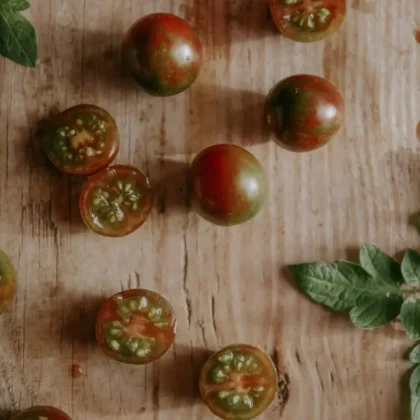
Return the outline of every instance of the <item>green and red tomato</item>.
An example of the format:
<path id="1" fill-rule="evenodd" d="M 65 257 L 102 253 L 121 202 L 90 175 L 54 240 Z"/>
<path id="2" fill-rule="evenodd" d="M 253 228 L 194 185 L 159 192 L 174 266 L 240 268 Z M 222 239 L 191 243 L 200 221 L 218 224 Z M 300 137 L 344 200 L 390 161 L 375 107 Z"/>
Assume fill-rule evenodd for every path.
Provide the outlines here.
<path id="1" fill-rule="evenodd" d="M 199 381 L 200 393 L 205 403 L 216 416 L 226 420 L 251 420 L 264 412 L 274 399 L 278 390 L 278 378 L 277 371 L 273 362 L 268 355 L 258 348 L 244 344 L 236 344 L 224 348 L 211 356 L 202 368 Z"/>
<path id="2" fill-rule="evenodd" d="M 145 16 L 134 23 L 125 35 L 122 48 L 122 55 L 126 67 L 138 84 L 148 93 L 155 96 L 171 96 L 184 91 L 190 87 L 199 75 L 202 64 L 202 46 L 193 28 L 183 19 L 170 13 L 153 13 Z"/>
<path id="3" fill-rule="evenodd" d="M 176 330 L 176 321 L 174 312 L 168 301 L 159 294 L 155 292 L 143 289 L 129 289 L 116 294 L 107 300 L 101 307 L 97 317 L 96 328 L 97 341 L 107 356 L 121 362 L 132 364 L 147 364 L 159 358 L 168 351 L 174 341 Z"/>
<path id="4" fill-rule="evenodd" d="M 345 19 L 346 11 L 346 0 L 269 0 L 271 13 L 274 22 L 283 35 L 296 41 L 303 42 L 312 42 L 324 39 L 336 32 L 340 27 Z"/>
<path id="5" fill-rule="evenodd" d="M 75 175 L 90 175 L 109 165 L 113 161 L 119 150 L 119 133 L 113 117 L 105 110 L 95 105 L 81 104 L 70 108 L 49 120 L 42 135 L 44 148 L 48 157 L 57 169 L 65 173 Z"/>
<path id="6" fill-rule="evenodd" d="M 312 75 L 294 75 L 283 80 L 276 84 L 267 95 L 265 106 L 265 117 L 270 130 L 275 136 L 277 143 L 284 148 L 296 152 L 304 152 L 317 149 L 328 143 L 339 132 L 344 120 L 344 103 L 343 98 L 335 86 L 324 78 Z"/>
<path id="7" fill-rule="evenodd" d="M 114 165 L 102 170 L 89 178 L 84 185 L 80 196 L 79 205 L 82 218 L 85 224 L 94 232 L 104 236 L 115 237 L 125 236 L 135 231 L 147 220 L 153 205 L 153 196 L 152 187 L 148 178 L 145 174 L 133 166 L 121 165 Z"/>
<path id="8" fill-rule="evenodd" d="M 62 411 L 56 408 L 47 406 L 35 406 L 28 409 L 14 416 L 13 416 L 11 420 L 71 420 L 69 416 Z"/>
<path id="9" fill-rule="evenodd" d="M 13 265 L 10 259 L 7 254 L 0 250 L 0 314 L 4 313 L 8 309 L 12 303 L 15 295 L 16 283 L 16 272 Z"/>
<path id="10" fill-rule="evenodd" d="M 230 144 L 218 144 L 202 150 L 194 159 L 191 166 L 191 187 L 194 206 L 199 215 L 212 223 L 222 226 L 230 226 L 246 222 L 256 216 L 262 208 L 266 200 L 267 192 L 267 180 L 265 170 L 255 156 L 245 149 L 239 146 Z"/>

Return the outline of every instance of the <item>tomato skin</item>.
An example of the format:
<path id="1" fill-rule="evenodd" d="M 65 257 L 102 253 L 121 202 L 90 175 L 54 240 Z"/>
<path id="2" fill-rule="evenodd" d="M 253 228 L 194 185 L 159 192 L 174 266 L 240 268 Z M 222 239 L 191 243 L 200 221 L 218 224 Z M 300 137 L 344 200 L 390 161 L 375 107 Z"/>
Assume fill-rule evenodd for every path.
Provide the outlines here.
<path id="1" fill-rule="evenodd" d="M 218 144 L 202 150 L 194 159 L 191 166 L 191 181 L 192 195 L 194 207 L 198 214 L 212 223 L 221 226 L 231 226 L 246 222 L 258 214 L 265 202 L 267 194 L 267 181 L 264 169 L 258 160 L 248 151 L 242 147 L 230 144 Z"/>
<path id="2" fill-rule="evenodd" d="M 120 143 L 118 130 L 114 118 L 105 110 L 95 105 L 87 104 L 80 104 L 67 109 L 49 120 L 44 129 L 42 136 L 43 147 L 49 159 L 58 170 L 67 174 L 74 175 L 90 175 L 95 173 L 107 166 L 114 160 L 119 150 Z M 86 160 L 84 163 L 77 161 L 78 155 L 78 150 L 68 149 L 70 155 L 74 157 L 70 160 L 63 161 L 63 155 L 59 155 L 60 149 L 57 143 L 64 139 L 57 138 L 57 132 L 66 126 L 71 130 L 83 129 L 86 127 L 76 125 L 76 121 L 81 121 L 90 115 L 94 115 L 104 121 L 107 125 L 103 140 L 103 149 L 98 150 L 98 155 L 87 157 L 83 155 Z M 87 133 L 92 134 L 87 127 Z"/>
<path id="3" fill-rule="evenodd" d="M 35 406 L 25 410 L 18 414 L 12 417 L 11 420 L 26 420 L 39 417 L 39 416 L 44 417 L 48 420 L 72 420 L 69 416 L 60 410 L 56 408 L 47 406 Z"/>
<path id="4" fill-rule="evenodd" d="M 167 300 L 157 293 L 146 289 L 129 289 L 115 294 L 105 301 L 98 312 L 95 329 L 97 341 L 105 355 L 117 361 L 124 363 L 138 365 L 142 365 L 150 363 L 163 356 L 169 349 L 173 343 L 176 333 L 176 319 L 173 309 Z M 169 319 L 169 325 L 161 330 L 162 334 L 159 336 L 160 331 L 154 328 L 148 330 L 155 334 L 157 342 L 157 347 L 150 355 L 145 358 L 139 358 L 135 356 L 130 356 L 124 355 L 110 348 L 107 344 L 104 325 L 108 322 L 115 321 L 123 321 L 122 317 L 117 313 L 117 299 L 120 297 L 125 298 L 134 298 L 145 297 L 151 302 L 157 304 L 163 308 L 165 316 Z"/>
<path id="5" fill-rule="evenodd" d="M 14 299 L 16 286 L 16 272 L 8 256 L 4 252 L 0 250 L 0 315 L 6 311 L 11 305 Z"/>
<path id="6" fill-rule="evenodd" d="M 322 40 L 330 36 L 340 28 L 345 18 L 346 12 L 346 0 L 297 0 L 295 4 L 286 4 L 287 0 L 269 0 L 271 13 L 274 23 L 283 35 L 298 42 L 314 42 Z M 322 11 L 326 10 L 328 14 L 323 16 L 322 21 L 317 18 L 317 16 L 322 17 Z M 295 23 L 292 19 L 296 19 Z"/>
<path id="7" fill-rule="evenodd" d="M 323 78 L 311 75 L 294 75 L 283 80 L 276 84 L 267 95 L 265 106 L 265 117 L 271 132 L 275 135 L 277 143 L 285 149 L 296 152 L 305 152 L 317 149 L 328 143 L 340 129 L 344 120 L 344 100 L 334 85 Z"/>
<path id="8" fill-rule="evenodd" d="M 172 14 L 164 13 L 153 13 L 145 16 L 133 24 L 124 37 L 122 48 L 122 54 L 125 65 L 138 84 L 148 93 L 155 96 L 171 96 L 182 92 L 190 87 L 199 75 L 202 63 L 202 47 L 200 41 L 191 26 L 183 19 Z"/>
<path id="9" fill-rule="evenodd" d="M 144 224 L 151 212 L 154 200 L 152 187 L 147 176 L 135 167 L 130 165 L 114 165 L 102 170 L 89 178 L 82 190 L 79 201 L 79 207 L 82 219 L 88 228 L 94 232 L 103 236 L 114 237 L 121 237 L 129 235 L 139 228 Z M 114 227 L 105 226 L 99 226 L 95 221 L 95 214 L 93 208 L 92 197 L 95 191 L 99 188 L 107 188 L 110 184 L 119 178 L 128 180 L 138 185 L 141 199 L 137 210 L 131 214 L 127 213 L 124 221 Z"/>

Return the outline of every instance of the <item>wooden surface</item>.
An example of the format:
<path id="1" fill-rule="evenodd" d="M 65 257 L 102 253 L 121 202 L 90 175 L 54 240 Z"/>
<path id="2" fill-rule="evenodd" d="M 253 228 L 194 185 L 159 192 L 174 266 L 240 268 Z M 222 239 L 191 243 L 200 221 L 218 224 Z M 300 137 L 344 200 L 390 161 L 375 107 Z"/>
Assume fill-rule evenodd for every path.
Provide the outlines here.
<path id="1" fill-rule="evenodd" d="M 401 420 L 400 379 L 408 367 L 402 356 L 411 343 L 393 327 L 367 332 L 354 329 L 347 320 L 312 303 L 296 291 L 283 269 L 285 263 L 354 257 L 354 249 L 364 242 L 372 242 L 393 255 L 408 246 L 418 247 L 420 237 L 409 223 L 409 216 L 420 209 L 419 145 L 416 136 L 420 79 L 420 46 L 414 40 L 413 29 L 420 26 L 420 2 L 416 0 L 349 0 L 347 19 L 339 33 L 326 41 L 306 46 L 283 38 L 272 28 L 265 0 L 33 0 L 29 17 L 38 31 L 40 55 L 37 69 L 27 69 L 0 59 L 0 247 L 10 255 L 19 273 L 18 293 L 11 310 L 0 318 L 0 417 L 38 403 L 61 407 L 75 419 L 205 420 L 214 418 L 202 403 L 196 389 L 197 376 L 208 352 L 238 341 L 260 346 L 276 359 L 281 376 L 281 397 L 261 419 L 335 420 L 354 419 Z M 38 123 L 44 118 L 83 101 L 105 107 L 115 116 L 121 132 L 122 146 L 116 162 L 136 164 L 150 175 L 158 194 L 152 217 L 139 231 L 124 239 L 106 239 L 89 232 L 81 223 L 77 202 L 81 181 L 57 173 L 46 160 L 36 135 Z M 139 16 L 156 11 L 168 11 L 184 17 L 196 27 L 205 48 L 205 64 L 199 79 L 188 92 L 166 100 L 141 94 L 120 71 L 119 47 L 123 33 Z M 212 226 L 190 211 L 186 188 L 186 167 L 199 150 L 216 142 L 231 142 L 248 147 L 265 165 L 270 178 L 270 200 L 262 212 L 249 224 L 227 229 Z M 331 145 L 311 154 L 294 154 L 275 147 L 262 130 L 261 113 L 264 96 L 276 81 L 295 73 L 309 73 L 325 76 L 339 88 L 346 100 L 346 125 Z M 93 340 L 92 329 L 98 306 L 103 299 L 128 286 L 149 288 L 164 294 L 174 306 L 178 320 L 177 344 L 159 361 L 147 367 L 131 367 L 106 359 Z M 72 380 L 71 364 L 80 363 L 86 375 Z"/>

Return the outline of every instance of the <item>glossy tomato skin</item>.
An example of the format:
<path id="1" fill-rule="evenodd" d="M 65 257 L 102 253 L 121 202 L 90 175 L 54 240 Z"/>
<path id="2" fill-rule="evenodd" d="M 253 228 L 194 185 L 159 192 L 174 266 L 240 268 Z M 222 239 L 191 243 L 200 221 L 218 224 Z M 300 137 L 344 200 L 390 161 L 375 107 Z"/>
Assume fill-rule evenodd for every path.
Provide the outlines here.
<path id="1" fill-rule="evenodd" d="M 118 153 L 120 144 L 119 135 L 115 120 L 106 110 L 97 106 L 88 104 L 81 104 L 70 108 L 50 119 L 45 125 L 42 135 L 44 149 L 49 159 L 58 170 L 71 175 L 92 175 L 111 163 Z"/>
<path id="2" fill-rule="evenodd" d="M 337 31 L 343 23 L 346 13 L 346 0 L 269 0 L 271 13 L 274 22 L 283 35 L 296 41 L 301 42 L 313 42 L 322 40 L 328 37 Z"/>
<path id="3" fill-rule="evenodd" d="M 270 130 L 275 136 L 277 143 L 284 148 L 296 152 L 305 152 L 317 149 L 328 143 L 339 132 L 344 120 L 344 100 L 334 85 L 323 78 L 311 75 L 294 75 L 283 80 L 274 86 L 267 96 L 265 106 L 265 117 Z"/>
<path id="4" fill-rule="evenodd" d="M 245 344 L 236 344 L 225 347 L 213 354 L 205 363 L 200 373 L 199 384 L 200 393 L 204 402 L 215 415 L 224 420 L 251 420 L 263 413 L 273 401 L 278 391 L 278 376 L 276 368 L 270 357 L 257 347 Z"/>
<path id="5" fill-rule="evenodd" d="M 0 314 L 4 313 L 8 309 L 12 303 L 15 295 L 16 283 L 16 272 L 9 257 L 2 251 L 0 249 Z"/>
<path id="6" fill-rule="evenodd" d="M 218 144 L 205 149 L 196 156 L 191 165 L 191 184 L 193 204 L 199 215 L 214 224 L 222 226 L 230 226 L 240 224 L 248 221 L 258 214 L 266 201 L 267 191 L 267 182 L 265 170 L 255 156 L 242 147 L 230 144 Z"/>
<path id="7" fill-rule="evenodd" d="M 13 416 L 11 420 L 41 420 L 39 419 L 46 420 L 72 420 L 69 416 L 62 411 L 56 408 L 47 406 L 36 406 L 23 411 L 15 416 Z"/>
<path id="8" fill-rule="evenodd" d="M 190 87 L 199 75 L 202 64 L 202 47 L 199 39 L 191 26 L 183 19 L 172 14 L 164 13 L 155 13 L 143 17 L 133 24 L 124 37 L 122 49 L 123 58 L 125 65 L 139 85 L 148 93 L 155 96 L 171 96 L 184 91 Z"/>
<path id="9" fill-rule="evenodd" d="M 144 224 L 151 212 L 154 200 L 152 187 L 148 178 L 145 174 L 135 167 L 130 165 L 113 165 L 91 176 L 84 185 L 79 200 L 79 206 L 82 219 L 88 228 L 100 235 L 111 237 L 120 237 L 129 235 Z"/>
<path id="10" fill-rule="evenodd" d="M 169 350 L 175 338 L 176 330 L 176 320 L 174 312 L 168 301 L 156 292 L 144 289 L 130 289 L 117 293 L 104 302 L 98 313 L 96 324 L 96 335 L 97 341 L 106 356 L 118 361 L 129 364 L 141 365 L 150 363 L 158 359 Z M 137 353 L 144 345 L 148 352 Z"/>

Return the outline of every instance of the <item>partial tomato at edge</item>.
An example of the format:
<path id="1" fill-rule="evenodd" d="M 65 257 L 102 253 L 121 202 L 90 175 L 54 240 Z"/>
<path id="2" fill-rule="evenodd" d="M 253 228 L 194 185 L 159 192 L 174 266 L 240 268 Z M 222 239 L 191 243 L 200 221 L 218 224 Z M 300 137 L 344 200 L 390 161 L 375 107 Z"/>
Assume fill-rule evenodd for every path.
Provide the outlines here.
<path id="1" fill-rule="evenodd" d="M 235 344 L 222 349 L 214 354 L 210 358 L 204 365 L 201 371 L 199 382 L 200 393 L 206 405 L 215 415 L 225 420 L 251 420 L 265 411 L 274 399 L 278 390 L 278 376 L 276 368 L 272 360 L 262 351 L 256 347 L 244 344 Z"/>
<path id="2" fill-rule="evenodd" d="M 283 35 L 296 41 L 303 42 L 315 42 L 326 38 L 338 30 L 344 21 L 346 13 L 346 0 L 269 0 L 271 13 L 274 22 Z"/>
<path id="3" fill-rule="evenodd" d="M 0 250 L 0 314 L 4 313 L 8 309 L 12 303 L 15 295 L 16 283 L 16 272 L 14 267 L 10 259 L 7 254 Z"/>
<path id="4" fill-rule="evenodd" d="M 95 105 L 82 104 L 70 108 L 50 119 L 45 125 L 42 136 L 44 149 L 49 159 L 57 169 L 65 173 L 75 175 L 90 175 L 109 165 L 117 155 L 119 148 L 119 133 L 113 117 L 105 110 Z"/>
<path id="5" fill-rule="evenodd" d="M 148 178 L 145 174 L 133 166 L 125 165 L 114 165 L 102 170 L 88 179 L 84 185 L 80 196 L 79 205 L 83 221 L 93 232 L 110 237 L 119 237 L 128 235 L 140 227 L 147 219 L 152 209 L 153 203 L 153 194 L 152 187 Z"/>
<path id="6" fill-rule="evenodd" d="M 168 301 L 156 292 L 143 289 L 129 289 L 116 294 L 109 298 L 101 307 L 97 317 L 96 328 L 96 334 L 97 340 L 102 349 L 107 356 L 121 362 L 131 364 L 147 364 L 159 358 L 168 351 L 174 340 L 176 331 L 176 320 L 174 312 Z"/>
<path id="7" fill-rule="evenodd" d="M 11 420 L 72 420 L 69 416 L 62 411 L 56 408 L 47 406 L 35 406 L 25 410 L 18 414 L 12 417 Z"/>

